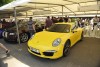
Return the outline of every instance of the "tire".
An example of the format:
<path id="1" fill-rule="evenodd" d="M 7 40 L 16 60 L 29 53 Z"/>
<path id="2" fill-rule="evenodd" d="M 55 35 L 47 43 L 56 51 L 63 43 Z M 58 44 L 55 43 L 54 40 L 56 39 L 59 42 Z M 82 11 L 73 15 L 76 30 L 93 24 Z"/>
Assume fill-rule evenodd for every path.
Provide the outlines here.
<path id="1" fill-rule="evenodd" d="M 26 33 L 22 33 L 20 36 L 20 41 L 23 43 L 27 42 L 29 38 L 29 35 Z"/>
<path id="2" fill-rule="evenodd" d="M 83 32 L 82 32 L 80 41 L 84 40 L 83 39 Z"/>
<path id="3" fill-rule="evenodd" d="M 70 41 L 68 40 L 65 44 L 63 51 L 63 55 L 65 58 L 68 54 L 69 56 L 70 50 Z"/>

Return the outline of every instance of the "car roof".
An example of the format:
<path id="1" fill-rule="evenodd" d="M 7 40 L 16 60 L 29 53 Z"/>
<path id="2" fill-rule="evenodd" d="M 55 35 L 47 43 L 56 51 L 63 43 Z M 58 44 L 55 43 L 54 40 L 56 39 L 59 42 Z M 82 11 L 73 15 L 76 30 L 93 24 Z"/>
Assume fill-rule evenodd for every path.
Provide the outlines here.
<path id="1" fill-rule="evenodd" d="M 74 22 L 59 22 L 54 24 L 65 24 L 74 25 L 76 23 Z"/>

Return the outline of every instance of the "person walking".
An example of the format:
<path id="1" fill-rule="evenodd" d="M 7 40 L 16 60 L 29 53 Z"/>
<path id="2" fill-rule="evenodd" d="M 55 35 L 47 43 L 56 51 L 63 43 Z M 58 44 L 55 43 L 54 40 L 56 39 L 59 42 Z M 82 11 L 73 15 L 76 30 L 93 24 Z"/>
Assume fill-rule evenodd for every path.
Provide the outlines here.
<path id="1" fill-rule="evenodd" d="M 28 23 L 28 29 L 31 37 L 36 31 L 35 28 L 35 23 L 32 19 L 32 17 L 30 17 Z"/>

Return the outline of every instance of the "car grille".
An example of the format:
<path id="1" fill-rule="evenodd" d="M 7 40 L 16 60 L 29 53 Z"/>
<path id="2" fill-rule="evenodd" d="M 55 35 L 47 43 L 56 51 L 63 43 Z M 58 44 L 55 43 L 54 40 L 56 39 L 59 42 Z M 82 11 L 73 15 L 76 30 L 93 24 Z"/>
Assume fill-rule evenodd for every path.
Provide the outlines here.
<path id="1" fill-rule="evenodd" d="M 4 31 L 2 34 L 3 37 L 10 38 L 15 38 L 15 33 L 12 33 Z"/>

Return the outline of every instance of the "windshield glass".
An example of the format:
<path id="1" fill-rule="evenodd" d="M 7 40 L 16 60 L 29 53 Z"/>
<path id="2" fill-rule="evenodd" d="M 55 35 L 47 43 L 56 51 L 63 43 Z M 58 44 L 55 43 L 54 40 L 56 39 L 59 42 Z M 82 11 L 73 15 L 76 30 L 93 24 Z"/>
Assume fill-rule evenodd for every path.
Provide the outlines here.
<path id="1" fill-rule="evenodd" d="M 68 24 L 54 24 L 54 25 L 50 27 L 47 31 L 53 32 L 66 33 L 70 32 L 70 25 Z"/>

